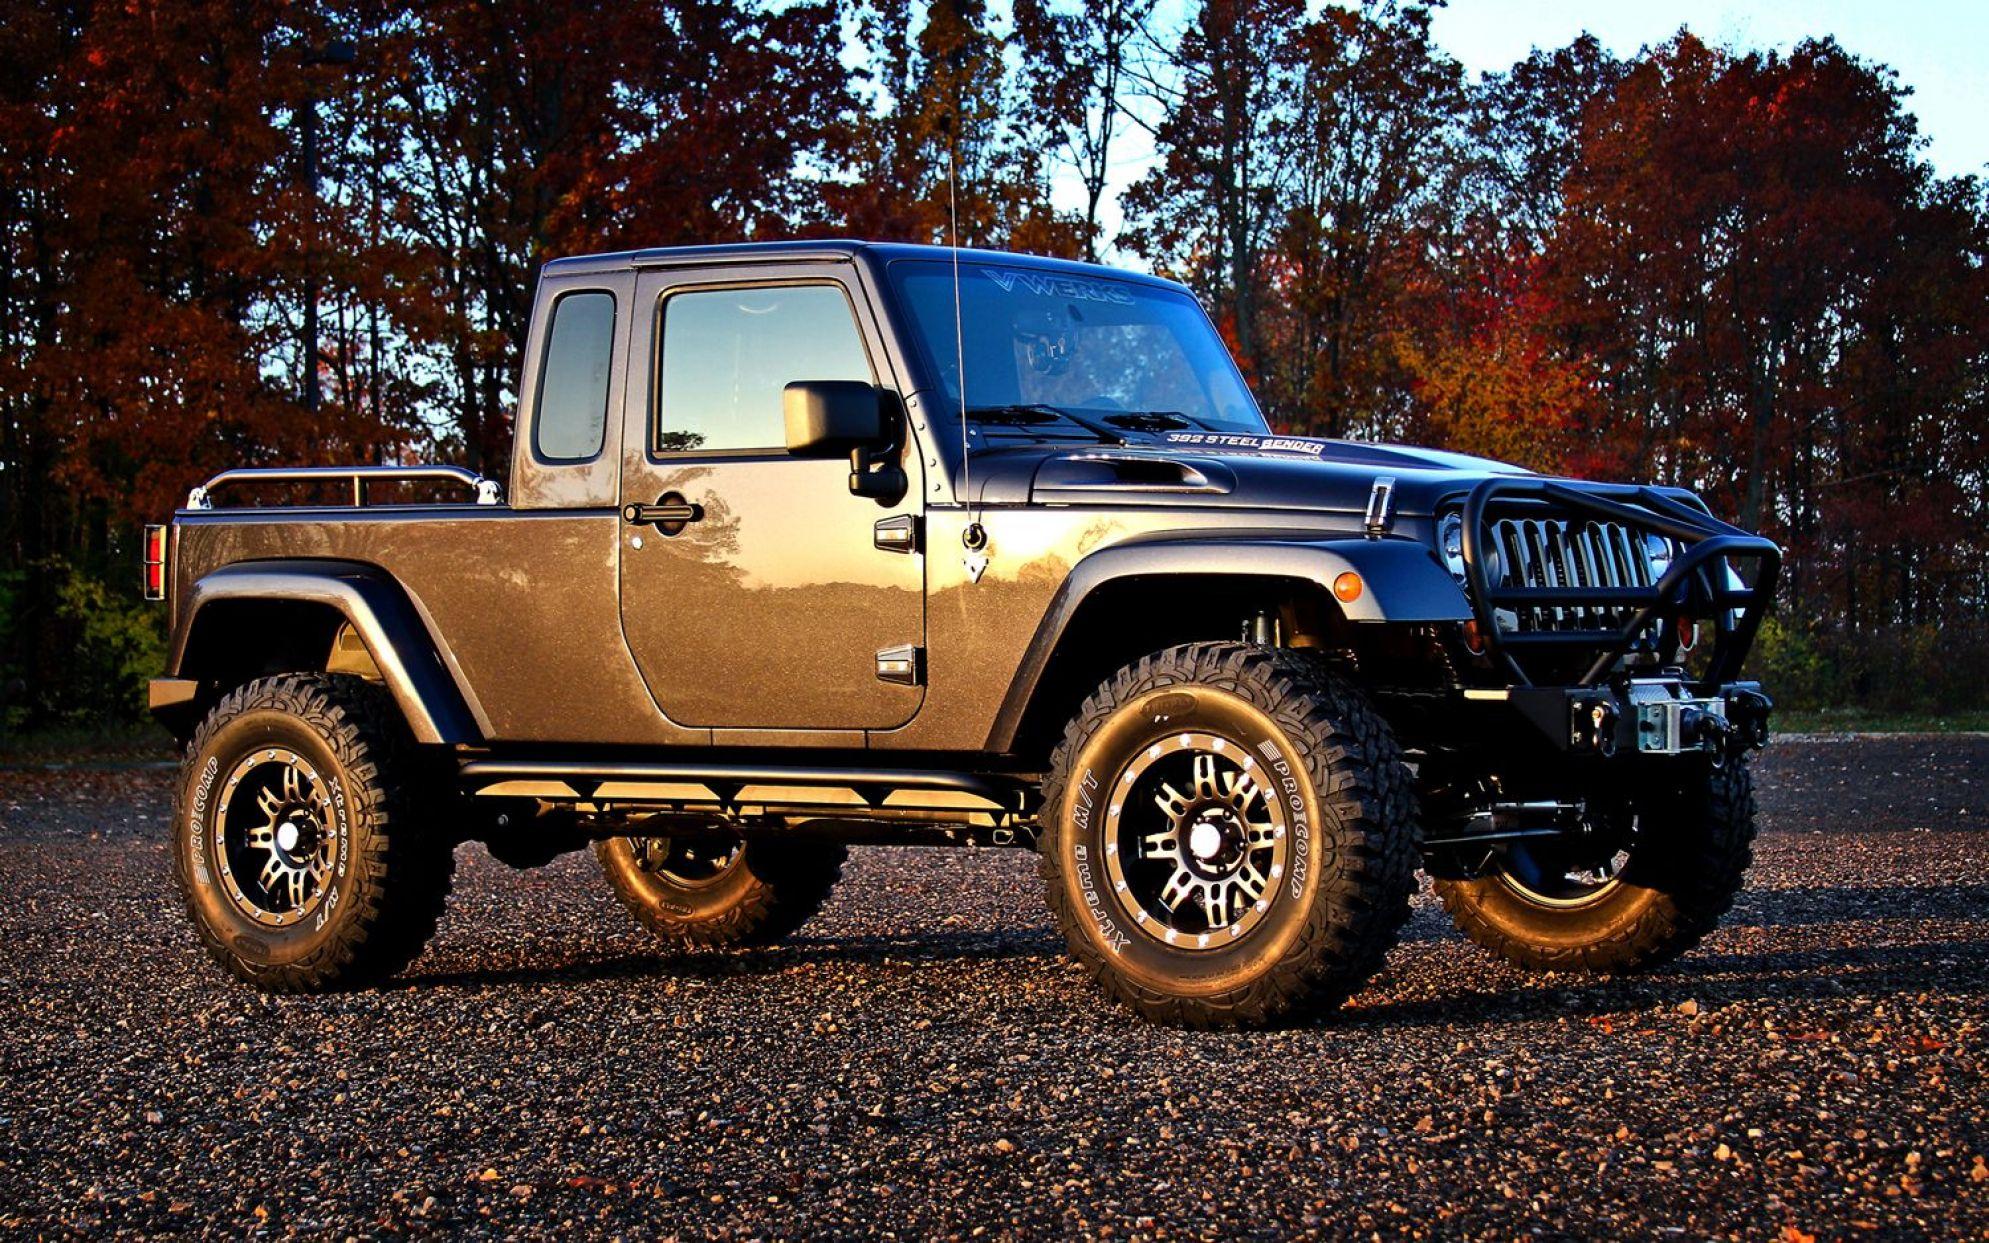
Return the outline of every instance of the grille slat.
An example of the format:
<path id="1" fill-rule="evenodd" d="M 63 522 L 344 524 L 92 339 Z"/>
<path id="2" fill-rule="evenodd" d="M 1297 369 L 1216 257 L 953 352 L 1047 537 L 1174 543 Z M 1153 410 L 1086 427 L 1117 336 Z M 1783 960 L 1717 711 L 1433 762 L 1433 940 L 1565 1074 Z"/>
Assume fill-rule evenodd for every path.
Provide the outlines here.
<path id="1" fill-rule="evenodd" d="M 1648 587 L 1655 581 L 1641 534 L 1620 523 L 1549 518 L 1505 518 L 1492 521 L 1488 544 L 1500 554 L 1497 581 L 1500 587 L 1537 587 L 1562 589 Z M 1577 604 L 1525 606 L 1501 610 L 1517 632 L 1606 630 L 1622 626 L 1634 611 L 1619 606 Z"/>
<path id="2" fill-rule="evenodd" d="M 1598 523 L 1591 522 L 1589 526 L 1589 536 L 1601 573 L 1601 580 L 1604 586 L 1617 587 L 1623 585 L 1622 575 L 1612 549 L 1610 532 Z"/>
<path id="3" fill-rule="evenodd" d="M 1601 585 L 1593 554 L 1593 533 L 1589 524 L 1583 524 L 1576 528 L 1571 543 L 1571 551 L 1575 561 L 1578 584 L 1584 587 L 1595 587 Z M 1585 607 L 1580 611 L 1585 627 L 1591 627 L 1599 621 L 1601 614 L 1598 607 Z"/>
<path id="4" fill-rule="evenodd" d="M 1534 586 L 1551 586 L 1544 535 L 1544 524 L 1538 521 L 1528 521 L 1524 526 L 1524 536 L 1531 564 L 1531 581 Z M 1531 628 L 1558 628 L 1558 626 L 1547 626 L 1548 617 L 1539 610 L 1530 610 L 1533 614 Z M 1558 610 L 1553 610 L 1552 615 L 1558 622 Z"/>
<path id="5" fill-rule="evenodd" d="M 1521 581 L 1525 581 L 1525 569 L 1520 540 L 1516 526 L 1501 522 L 1496 528 L 1495 542 L 1501 546 L 1502 552 L 1501 564 L 1505 567 L 1507 578 L 1516 570 L 1521 575 Z"/>

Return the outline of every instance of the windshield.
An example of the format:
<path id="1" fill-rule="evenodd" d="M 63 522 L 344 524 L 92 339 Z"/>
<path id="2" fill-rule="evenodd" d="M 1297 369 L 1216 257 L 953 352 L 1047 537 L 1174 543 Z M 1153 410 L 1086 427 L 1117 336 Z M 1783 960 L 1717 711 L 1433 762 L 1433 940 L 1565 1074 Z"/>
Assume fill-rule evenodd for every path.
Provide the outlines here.
<path id="1" fill-rule="evenodd" d="M 1035 429 L 1068 433 L 1077 426 L 1148 432 L 1184 428 L 1261 435 L 1269 431 L 1227 350 L 1198 304 L 1182 292 L 1139 282 L 1072 276 L 1040 269 L 964 262 L 959 266 L 960 322 L 967 382 L 966 403 L 977 422 L 1001 425 L 1006 434 L 1029 435 Z M 890 266 L 890 277 L 930 370 L 952 405 L 961 401 L 956 348 L 953 265 L 945 261 L 897 261 Z"/>

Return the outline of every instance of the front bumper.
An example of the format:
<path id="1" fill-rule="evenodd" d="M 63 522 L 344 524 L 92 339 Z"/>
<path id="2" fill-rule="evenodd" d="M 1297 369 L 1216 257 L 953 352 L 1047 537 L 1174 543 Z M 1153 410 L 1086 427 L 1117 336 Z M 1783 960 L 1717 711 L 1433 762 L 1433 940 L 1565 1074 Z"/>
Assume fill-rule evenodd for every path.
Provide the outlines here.
<path id="1" fill-rule="evenodd" d="M 1731 685 L 1774 597 L 1782 556 L 1775 543 L 1718 520 L 1688 493 L 1674 489 L 1502 476 L 1479 483 L 1466 499 L 1459 519 L 1464 587 L 1472 605 L 1477 635 L 1497 667 L 1519 686 L 1548 685 L 1570 681 L 1586 688 L 1612 680 L 1633 651 L 1656 652 L 1660 664 L 1682 663 L 1682 653 L 1669 637 L 1684 621 L 1710 622 L 1714 639 L 1703 668 L 1707 685 Z M 1679 550 L 1654 582 L 1625 564 L 1612 574 L 1613 557 L 1591 564 L 1575 530 L 1612 525 L 1638 538 L 1663 537 Z M 1494 522 L 1543 530 L 1546 524 L 1567 524 L 1538 540 L 1531 565 L 1499 558 Z M 1522 613 L 1552 620 L 1520 627 Z M 1752 566 L 1752 585 L 1746 585 L 1738 570 Z"/>
<path id="2" fill-rule="evenodd" d="M 1719 755 L 1738 754 L 1766 744 L 1772 702 L 1756 682 L 1730 682 L 1714 687 L 1694 687 L 1677 678 L 1636 679 L 1619 686 L 1532 686 L 1463 692 L 1468 703 L 1487 706 L 1501 705 L 1533 727 L 1555 750 L 1606 758 L 1622 755 L 1669 756 L 1699 753 Z"/>

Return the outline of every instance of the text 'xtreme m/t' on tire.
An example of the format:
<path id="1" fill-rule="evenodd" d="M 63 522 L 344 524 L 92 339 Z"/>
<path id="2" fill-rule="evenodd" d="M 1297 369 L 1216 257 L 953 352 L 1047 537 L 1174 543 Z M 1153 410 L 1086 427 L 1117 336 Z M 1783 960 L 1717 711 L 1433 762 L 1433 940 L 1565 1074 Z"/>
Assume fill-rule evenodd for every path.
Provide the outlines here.
<path id="1" fill-rule="evenodd" d="M 1745 755 L 1765 741 L 1770 702 L 1740 667 L 1774 593 L 1780 553 L 1678 489 L 1556 479 L 1444 451 L 1274 436 L 1207 317 L 1184 287 L 1152 277 L 1015 254 L 815 242 L 650 250 L 555 261 L 540 274 L 508 485 L 453 467 L 307 467 L 223 472 L 147 538 L 148 587 L 173 610 L 171 655 L 151 706 L 185 746 L 173 855 L 199 939 L 233 973 L 266 989 L 313 990 L 374 982 L 404 967 L 436 925 L 457 845 L 471 839 L 518 867 L 593 844 L 610 886 L 642 925 L 679 946 L 765 946 L 793 932 L 826 901 L 850 845 L 985 844 L 1038 849 L 1049 902 L 1077 961 L 1109 994 L 1154 1020 L 1198 1026 L 1256 1025 L 1337 1006 L 1383 965 L 1422 867 L 1465 935 L 1522 967 L 1621 972 L 1684 953 L 1713 927 L 1743 881 L 1754 825 Z M 248 487 L 291 504 L 228 507 Z"/>

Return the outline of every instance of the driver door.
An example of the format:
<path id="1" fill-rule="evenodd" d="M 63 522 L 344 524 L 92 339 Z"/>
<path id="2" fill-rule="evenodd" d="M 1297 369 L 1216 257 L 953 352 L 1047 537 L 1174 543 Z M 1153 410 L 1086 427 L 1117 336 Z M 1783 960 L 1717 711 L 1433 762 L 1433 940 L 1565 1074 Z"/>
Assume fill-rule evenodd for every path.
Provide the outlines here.
<path id="1" fill-rule="evenodd" d="M 679 507 L 683 522 L 623 523 L 619 551 L 622 623 L 631 652 L 661 710 L 678 724 L 728 730 L 850 731 L 899 727 L 917 713 L 923 698 L 924 558 L 913 542 L 893 536 L 919 513 L 923 487 L 918 453 L 900 450 L 909 485 L 903 498 L 888 506 L 850 493 L 847 461 L 794 458 L 786 453 L 781 390 L 793 381 L 861 380 L 896 389 L 873 321 L 846 267 L 783 268 L 775 280 L 761 267 L 731 274 L 648 272 L 637 280 L 637 340 L 632 363 L 622 471 L 621 503 Z"/>

